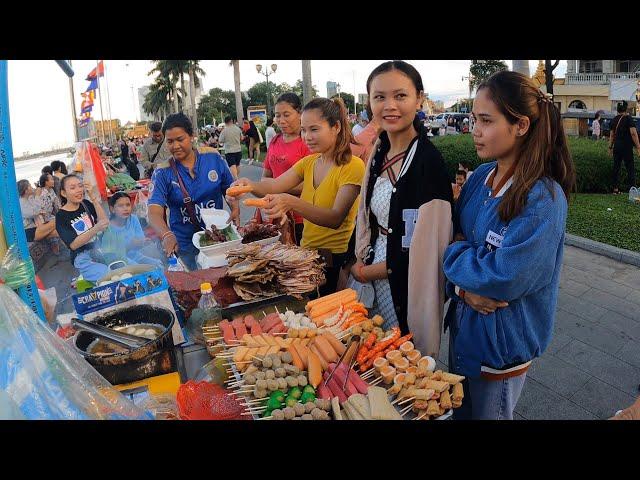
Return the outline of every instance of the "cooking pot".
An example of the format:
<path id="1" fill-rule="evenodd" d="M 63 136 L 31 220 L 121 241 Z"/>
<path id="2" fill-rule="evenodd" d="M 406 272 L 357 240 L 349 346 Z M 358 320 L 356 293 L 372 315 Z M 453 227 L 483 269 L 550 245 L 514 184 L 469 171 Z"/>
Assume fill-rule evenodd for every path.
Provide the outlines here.
<path id="1" fill-rule="evenodd" d="M 176 370 L 176 363 L 173 339 L 171 330 L 175 321 L 173 313 L 167 309 L 149 305 L 136 305 L 125 308 L 94 318 L 91 322 L 110 328 L 127 325 L 146 324 L 162 325 L 164 329 L 160 336 L 140 347 L 123 353 L 96 355 L 87 352 L 88 347 L 98 338 L 93 334 L 86 331 L 80 331 L 74 336 L 73 344 L 79 352 L 99 373 L 113 385 L 123 384 L 138 381 L 149 377 L 172 372 Z"/>

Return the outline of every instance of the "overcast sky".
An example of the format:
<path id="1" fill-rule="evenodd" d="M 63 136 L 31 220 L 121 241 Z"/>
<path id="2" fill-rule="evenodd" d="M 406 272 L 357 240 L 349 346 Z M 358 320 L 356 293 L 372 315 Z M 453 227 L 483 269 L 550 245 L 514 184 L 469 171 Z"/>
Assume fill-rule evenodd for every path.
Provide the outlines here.
<path id="1" fill-rule="evenodd" d="M 9 61 L 9 87 L 11 126 L 14 155 L 18 156 L 28 151 L 32 153 L 59 147 L 70 146 L 73 142 L 73 133 L 69 83 L 67 77 L 53 60 L 29 61 Z M 110 102 L 111 118 L 119 118 L 122 124 L 139 118 L 137 89 L 154 81 L 147 74 L 154 67 L 149 60 L 105 60 L 106 82 L 101 78 L 102 108 L 107 119 L 107 106 Z M 432 100 L 441 100 L 448 106 L 454 103 L 457 99 L 468 95 L 468 82 L 461 79 L 468 74 L 470 60 L 408 60 L 420 71 L 427 92 Z M 382 62 L 378 60 L 317 60 L 311 62 L 312 82 L 317 88 L 320 95 L 326 96 L 326 81 L 337 81 L 341 86 L 341 90 L 352 94 L 366 93 L 366 80 L 371 70 Z M 241 89 L 245 91 L 256 83 L 266 80 L 264 76 L 257 73 L 255 66 L 258 62 L 263 65 L 277 64 L 277 72 L 269 78 L 275 83 L 285 82 L 292 85 L 302 77 L 300 61 L 286 60 L 240 60 Z M 202 60 L 201 64 L 206 73 L 203 79 L 204 92 L 212 88 L 233 89 L 233 69 L 227 60 Z M 96 60 L 73 60 L 75 98 L 76 110 L 79 114 L 81 98 L 80 93 L 85 91 L 89 83 L 85 78 L 96 65 Z M 94 119 L 100 120 L 100 105 L 97 97 L 92 114 Z M 566 70 L 566 61 L 562 61 L 554 73 L 561 78 Z M 536 70 L 537 60 L 530 60 L 531 74 Z M 106 89 L 107 85 L 110 101 L 107 102 Z M 511 68 L 511 60 L 506 62 Z"/>

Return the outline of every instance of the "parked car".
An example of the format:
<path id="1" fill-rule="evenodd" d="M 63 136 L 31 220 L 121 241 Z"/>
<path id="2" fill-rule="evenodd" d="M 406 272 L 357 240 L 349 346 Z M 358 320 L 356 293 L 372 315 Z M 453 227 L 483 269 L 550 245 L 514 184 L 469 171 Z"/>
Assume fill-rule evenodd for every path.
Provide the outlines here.
<path id="1" fill-rule="evenodd" d="M 453 117 L 456 124 L 459 121 L 461 125 L 464 118 L 469 118 L 470 115 L 466 113 L 448 112 L 437 115 L 431 123 L 431 128 L 436 130 L 440 128 L 446 128 L 449 122 L 449 118 Z"/>

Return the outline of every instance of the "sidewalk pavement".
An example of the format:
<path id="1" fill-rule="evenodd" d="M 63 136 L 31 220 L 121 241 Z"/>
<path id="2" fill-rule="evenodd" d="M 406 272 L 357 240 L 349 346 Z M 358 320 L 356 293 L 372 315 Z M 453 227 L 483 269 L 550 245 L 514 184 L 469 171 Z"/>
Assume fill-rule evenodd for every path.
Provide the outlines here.
<path id="1" fill-rule="evenodd" d="M 553 336 L 549 347 L 530 367 L 522 394 L 515 410 L 515 419 L 561 419 L 565 420 L 606 419 L 614 415 L 616 411 L 632 404 L 639 394 L 640 376 L 640 268 L 570 246 L 565 246 L 563 268 Z M 448 359 L 448 335 L 444 335 L 438 362 L 446 366 Z"/>

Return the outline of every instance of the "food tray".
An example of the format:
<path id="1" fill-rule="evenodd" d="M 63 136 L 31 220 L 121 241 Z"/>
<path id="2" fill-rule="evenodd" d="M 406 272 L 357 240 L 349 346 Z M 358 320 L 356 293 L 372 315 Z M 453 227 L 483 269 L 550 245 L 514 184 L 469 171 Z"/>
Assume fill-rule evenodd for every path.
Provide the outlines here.
<path id="1" fill-rule="evenodd" d="M 208 255 L 212 256 L 224 254 L 229 250 L 234 248 L 240 245 L 242 238 L 237 229 L 235 225 L 232 222 L 231 226 L 233 231 L 238 238 L 234 240 L 219 243 L 205 247 L 200 247 L 200 238 L 204 233 L 204 231 L 195 232 L 192 238 L 192 244 L 201 252 Z"/>

